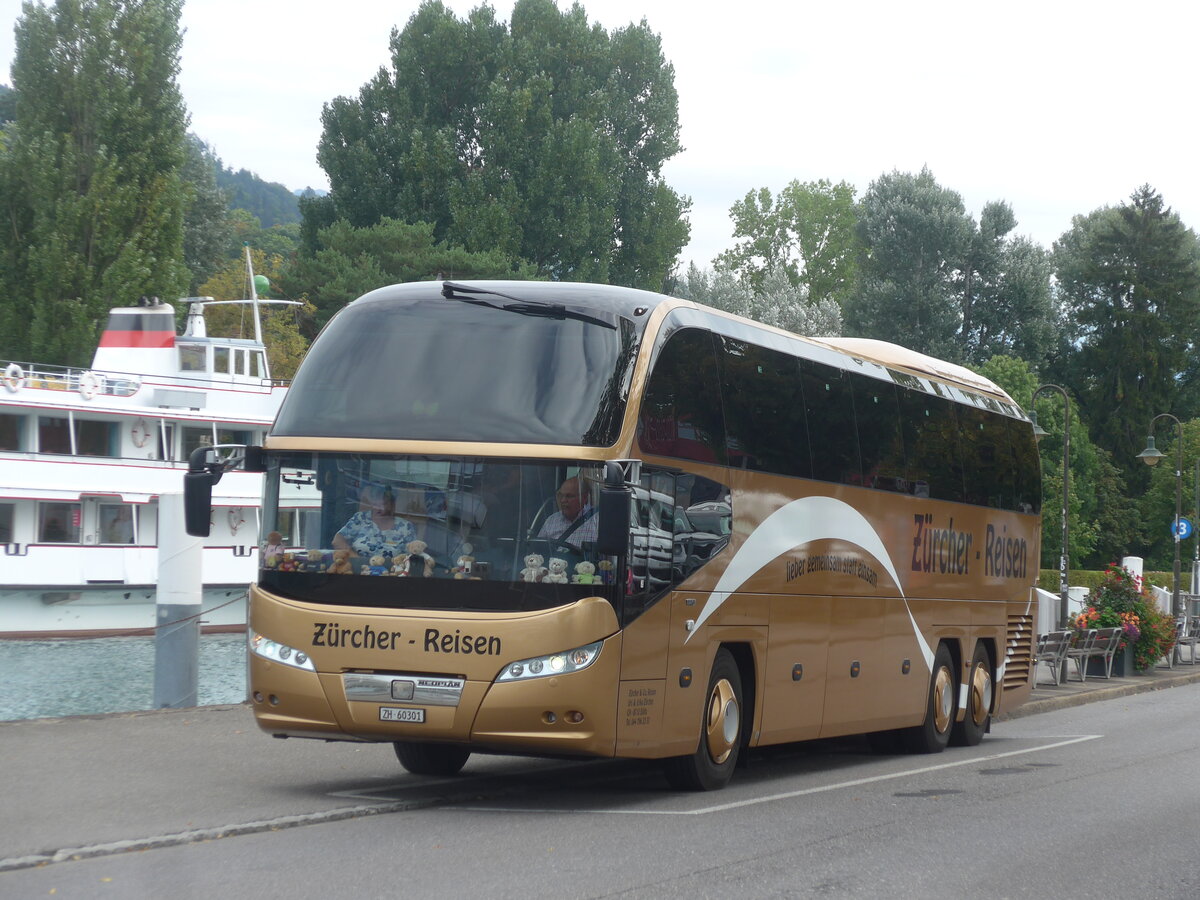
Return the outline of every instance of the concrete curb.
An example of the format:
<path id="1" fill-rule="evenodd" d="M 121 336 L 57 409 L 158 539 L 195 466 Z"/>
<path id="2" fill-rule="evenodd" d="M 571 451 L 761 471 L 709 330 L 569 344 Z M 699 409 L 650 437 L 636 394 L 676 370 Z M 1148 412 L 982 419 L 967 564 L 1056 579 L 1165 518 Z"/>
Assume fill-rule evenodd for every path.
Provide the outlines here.
<path id="1" fill-rule="evenodd" d="M 1102 680 L 1102 686 L 1092 688 L 1089 683 L 1068 682 L 1058 686 L 1048 685 L 1039 687 L 1031 699 L 1015 709 L 994 718 L 998 722 L 1079 706 L 1090 703 L 1154 691 L 1200 682 L 1200 666 L 1186 666 L 1191 671 L 1181 671 L 1179 667 L 1168 670 L 1156 670 L 1146 674 L 1120 680 L 1116 685 Z M 1066 691 L 1052 696 L 1042 696 L 1048 692 Z"/>

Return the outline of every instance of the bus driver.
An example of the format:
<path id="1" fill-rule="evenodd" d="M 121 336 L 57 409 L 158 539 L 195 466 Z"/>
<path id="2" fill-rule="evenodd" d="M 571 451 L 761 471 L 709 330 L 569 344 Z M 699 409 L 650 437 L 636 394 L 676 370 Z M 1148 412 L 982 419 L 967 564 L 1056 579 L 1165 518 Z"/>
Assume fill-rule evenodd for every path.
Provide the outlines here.
<path id="1" fill-rule="evenodd" d="M 589 503 L 585 482 L 576 475 L 564 480 L 556 493 L 556 499 L 559 511 L 548 517 L 539 531 L 538 537 L 566 541 L 577 546 L 585 542 L 594 542 L 597 538 L 597 520 L 595 508 Z"/>

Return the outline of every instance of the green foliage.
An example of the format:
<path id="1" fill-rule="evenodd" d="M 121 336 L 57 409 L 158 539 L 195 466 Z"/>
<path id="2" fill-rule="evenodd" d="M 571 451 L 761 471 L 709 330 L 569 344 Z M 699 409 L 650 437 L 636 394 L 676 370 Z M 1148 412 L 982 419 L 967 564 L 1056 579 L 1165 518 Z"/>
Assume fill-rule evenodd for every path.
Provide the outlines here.
<path id="1" fill-rule="evenodd" d="M 729 211 L 734 223 L 734 237 L 742 240 L 718 258 L 717 264 L 736 273 L 759 292 L 769 271 L 782 271 L 794 286 L 803 287 L 810 301 L 832 300 L 840 306 L 854 289 L 857 275 L 858 244 L 856 231 L 857 221 L 853 187 L 844 181 L 835 185 L 824 179 L 814 182 L 791 181 L 774 199 L 767 188 L 751 191 Z"/>
<path id="2" fill-rule="evenodd" d="M 1069 365 L 1071 380 L 1077 389 L 1086 419 L 1105 424 L 1096 434 L 1097 443 L 1109 450 L 1131 486 L 1139 491 L 1148 483 L 1148 473 L 1135 457 L 1145 445 L 1145 437 L 1154 415 L 1178 409 L 1195 384 L 1182 377 L 1188 370 L 1188 359 L 1200 319 L 1200 243 L 1153 189 L 1145 185 L 1133 193 L 1128 203 L 1074 218 L 1072 228 L 1055 244 L 1054 261 L 1059 290 L 1073 323 L 1070 337 L 1078 348 Z"/>
<path id="3" fill-rule="evenodd" d="M 781 267 L 767 270 L 758 288 L 754 287 L 748 278 L 740 278 L 727 268 L 719 267 L 714 271 L 701 271 L 693 262 L 684 277 L 673 288 L 674 295 L 792 332 L 805 335 L 835 336 L 841 333 L 841 314 L 836 302 L 829 298 L 813 303 L 809 301 L 804 288 L 793 284 Z"/>
<path id="4" fill-rule="evenodd" d="M 319 329 L 341 307 L 368 291 L 389 284 L 434 278 L 441 275 L 447 278 L 504 278 L 527 279 L 535 276 L 533 267 L 516 264 L 499 252 L 473 253 L 433 239 L 433 226 L 426 224 L 410 225 L 386 218 L 372 227 L 356 228 L 342 220 L 318 231 L 316 238 L 321 247 L 314 255 L 300 255 L 280 278 L 280 286 L 288 297 L 306 297 L 316 308 L 312 327 Z"/>
<path id="5" fill-rule="evenodd" d="M 215 174 L 219 164 L 209 149 L 197 136 L 189 134 L 186 141 L 187 157 L 181 174 L 191 189 L 190 199 L 185 210 L 183 243 L 184 259 L 190 273 L 189 295 L 197 295 L 200 284 L 216 272 L 226 257 L 226 250 L 232 231 L 227 215 L 228 197 L 217 185 Z"/>
<path id="6" fill-rule="evenodd" d="M 589 24 L 582 5 L 561 12 L 552 0 L 516 0 L 509 27 L 496 21 L 492 7 L 479 6 L 461 20 L 439 2 L 424 2 L 401 32 L 392 32 L 392 71 L 383 70 L 353 98 L 340 97 L 325 106 L 318 157 L 333 187 L 325 201 L 303 202 L 305 255 L 316 252 L 312 236 L 340 218 L 357 228 L 371 227 L 386 218 L 432 225 L 432 240 L 461 246 L 466 251 L 529 260 L 540 275 L 565 280 L 592 280 L 661 289 L 690 231 L 684 217 L 689 204 L 662 181 L 662 164 L 680 151 L 673 68 L 663 58 L 659 38 L 643 23 L 610 32 Z"/>
<path id="7" fill-rule="evenodd" d="M 859 214 L 859 235 L 863 250 L 858 289 L 846 305 L 847 334 L 884 339 L 943 359 L 960 360 L 963 356 L 959 335 L 962 317 L 957 300 L 956 274 L 971 244 L 972 224 L 957 193 L 940 186 L 926 167 L 918 176 L 896 171 L 874 180 L 864 195 Z"/>
<path id="8" fill-rule="evenodd" d="M 6 128 L 4 152 L 0 154 L 0 215 L 7 233 L 0 252 L 0 355 L 65 364 L 86 364 L 91 358 L 101 321 L 110 306 L 132 304 L 140 295 L 178 296 L 188 288 L 188 273 L 183 263 L 183 217 L 191 194 L 180 173 L 185 161 L 186 116 L 176 80 L 181 39 L 178 25 L 181 0 L 134 4 L 117 0 L 59 0 L 52 9 L 27 3 L 16 26 L 16 52 L 11 74 L 18 102 L 15 121 Z"/>
<path id="9" fill-rule="evenodd" d="M 4 84 L 0 84 L 0 127 L 15 119 L 16 99 L 15 93 L 10 86 Z"/>
<path id="10" fill-rule="evenodd" d="M 1166 569 L 1173 569 L 1175 542 L 1170 530 L 1176 511 L 1176 476 L 1179 443 L 1174 423 L 1166 422 L 1170 430 L 1160 433 L 1157 445 L 1166 457 L 1154 468 L 1148 469 L 1149 485 L 1139 498 L 1135 500 L 1138 517 L 1145 525 L 1142 541 L 1136 546 L 1137 552 L 1145 558 L 1148 565 Z M 1200 521 L 1195 512 L 1197 503 L 1196 482 L 1200 475 L 1200 419 L 1182 423 L 1183 466 L 1179 482 L 1182 516 L 1193 518 L 1193 525 Z M 1195 542 L 1195 537 L 1183 543 L 1180 554 L 1184 557 L 1183 568 L 1187 569 Z"/>
<path id="11" fill-rule="evenodd" d="M 282 184 L 266 181 L 248 170 L 240 169 L 235 173 L 231 167 L 225 167 L 217 158 L 216 183 L 228 196 L 228 206 L 232 209 L 246 210 L 266 228 L 281 225 L 299 224 L 300 220 L 299 198 L 290 190 Z"/>
<path id="12" fill-rule="evenodd" d="M 858 230 L 862 251 L 857 287 L 845 304 L 847 333 L 891 341 L 941 358 L 979 363 L 997 354 L 1020 356 L 1039 366 L 1058 342 L 1058 325 L 1049 290 L 1049 269 L 1045 253 L 1028 239 L 1007 237 L 1016 224 L 1010 206 L 996 201 L 985 206 L 978 226 L 966 213 L 960 195 L 939 185 L 926 167 L 918 175 L 896 172 L 884 175 L 871 184 L 860 205 Z"/>

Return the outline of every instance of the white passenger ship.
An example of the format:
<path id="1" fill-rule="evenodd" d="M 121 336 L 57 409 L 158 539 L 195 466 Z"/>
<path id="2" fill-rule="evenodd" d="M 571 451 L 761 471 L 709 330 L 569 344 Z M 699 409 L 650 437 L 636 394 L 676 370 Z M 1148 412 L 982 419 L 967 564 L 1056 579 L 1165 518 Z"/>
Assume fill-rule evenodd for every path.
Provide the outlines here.
<path id="1" fill-rule="evenodd" d="M 255 311 L 255 340 L 207 337 L 204 316 L 205 298 L 190 298 L 185 333 L 176 335 L 174 306 L 154 300 L 137 307 L 113 309 L 89 370 L 0 361 L 0 577 L 0 638 L 149 634 L 156 625 L 158 497 L 181 490 L 189 452 L 204 444 L 261 444 L 287 389 L 271 379 Z M 214 489 L 213 529 L 202 550 L 202 630 L 238 631 L 245 627 L 247 585 L 254 579 L 262 475 L 231 471 Z"/>

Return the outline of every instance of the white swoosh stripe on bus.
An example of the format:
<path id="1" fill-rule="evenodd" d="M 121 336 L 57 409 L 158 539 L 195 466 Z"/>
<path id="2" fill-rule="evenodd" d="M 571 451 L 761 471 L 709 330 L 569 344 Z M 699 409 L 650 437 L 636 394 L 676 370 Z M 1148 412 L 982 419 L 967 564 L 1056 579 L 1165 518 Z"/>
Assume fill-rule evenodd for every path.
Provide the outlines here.
<path id="1" fill-rule="evenodd" d="M 900 579 L 883 542 L 868 520 L 850 505 L 831 497 L 808 497 L 793 501 L 780 508 L 760 524 L 736 553 L 717 583 L 685 641 L 721 606 L 729 594 L 737 590 L 765 565 L 783 554 L 817 540 L 828 539 L 842 540 L 860 547 L 882 565 L 903 596 Z M 905 602 L 911 623 L 928 668 L 932 670 L 933 655 Z"/>

